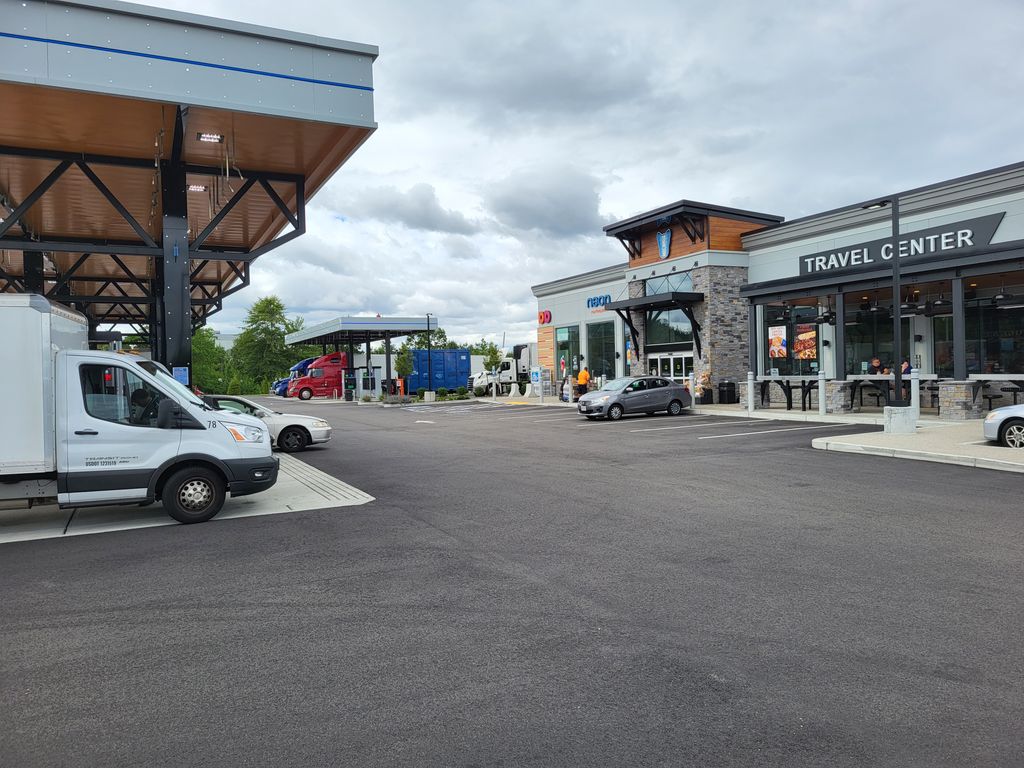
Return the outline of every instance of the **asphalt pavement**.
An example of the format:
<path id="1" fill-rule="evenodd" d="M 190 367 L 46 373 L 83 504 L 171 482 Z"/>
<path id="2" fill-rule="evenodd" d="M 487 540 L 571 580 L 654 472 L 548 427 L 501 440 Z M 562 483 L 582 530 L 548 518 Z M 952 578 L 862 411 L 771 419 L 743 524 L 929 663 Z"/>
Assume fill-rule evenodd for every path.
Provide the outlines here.
<path id="1" fill-rule="evenodd" d="M 986 470 L 814 451 L 813 437 L 865 431 L 864 425 L 839 426 L 690 415 L 586 422 L 568 409 L 479 404 L 389 408 L 276 400 L 276 406 L 326 417 L 336 427 L 333 443 L 303 453 L 303 460 L 376 498 L 361 506 L 4 545 L 0 551 L 0 762 L 11 765 L 482 766 L 999 766 L 1019 764 L 1024 750 L 1024 557 L 1020 477 Z"/>

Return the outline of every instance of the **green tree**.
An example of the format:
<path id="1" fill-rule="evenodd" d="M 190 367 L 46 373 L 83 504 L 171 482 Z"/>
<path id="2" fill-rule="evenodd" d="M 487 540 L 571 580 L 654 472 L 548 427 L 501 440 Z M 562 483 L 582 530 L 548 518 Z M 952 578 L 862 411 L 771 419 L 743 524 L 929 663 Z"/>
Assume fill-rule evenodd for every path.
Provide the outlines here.
<path id="1" fill-rule="evenodd" d="M 227 353 L 216 343 L 214 331 L 208 327 L 203 327 L 194 333 L 192 339 L 192 377 L 193 383 L 205 392 L 216 393 L 223 392 L 227 383 L 225 379 L 225 368 Z"/>
<path id="2" fill-rule="evenodd" d="M 231 395 L 236 395 L 241 394 L 241 383 L 236 372 L 232 377 L 228 385 L 226 394 Z"/>
<path id="3" fill-rule="evenodd" d="M 457 349 L 462 347 L 458 342 L 448 339 L 446 333 L 443 328 L 438 327 L 430 332 L 430 349 Z M 403 348 L 418 349 L 427 349 L 427 333 L 424 331 L 407 337 L 402 346 Z"/>
<path id="4" fill-rule="evenodd" d="M 402 378 L 406 378 L 412 373 L 413 367 L 413 361 L 410 348 L 401 349 L 395 361 L 395 371 L 398 376 Z"/>
<path id="5" fill-rule="evenodd" d="M 285 345 L 285 336 L 290 330 L 302 326 L 299 320 L 290 321 L 285 315 L 285 307 L 277 296 L 268 296 L 255 302 L 249 309 L 242 332 L 235 341 L 231 353 L 232 368 L 244 379 L 256 382 L 262 379 L 276 379 L 282 376 L 298 358 L 299 351 Z"/>
<path id="6" fill-rule="evenodd" d="M 489 370 L 500 365 L 501 360 L 503 356 L 502 350 L 493 342 L 489 342 L 482 338 L 478 344 L 470 345 L 469 350 L 472 355 L 479 355 L 484 357 L 484 364 L 485 370 Z"/>

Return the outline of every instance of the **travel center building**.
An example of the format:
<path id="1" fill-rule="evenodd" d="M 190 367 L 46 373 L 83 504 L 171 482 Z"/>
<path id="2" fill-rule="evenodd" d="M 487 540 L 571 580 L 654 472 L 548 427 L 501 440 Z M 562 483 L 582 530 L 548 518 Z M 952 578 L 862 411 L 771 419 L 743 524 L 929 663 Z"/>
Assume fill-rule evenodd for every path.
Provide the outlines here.
<path id="1" fill-rule="evenodd" d="M 850 410 L 849 377 L 865 374 L 874 356 L 893 366 L 893 310 L 900 311 L 903 355 L 929 381 L 945 419 L 980 416 L 979 388 L 989 381 L 1024 381 L 1024 166 L 1023 162 L 786 222 L 777 216 L 683 200 L 605 227 L 605 233 L 621 241 L 628 256 L 626 262 L 532 287 L 538 302 L 538 350 L 541 363 L 559 378 L 588 366 L 592 375 L 611 377 L 647 372 L 682 381 L 690 372 L 713 387 L 723 380 L 745 383 L 748 370 L 765 379 L 827 374 L 826 403 L 829 411 Z M 892 202 L 898 200 L 901 296 L 892 296 Z"/>

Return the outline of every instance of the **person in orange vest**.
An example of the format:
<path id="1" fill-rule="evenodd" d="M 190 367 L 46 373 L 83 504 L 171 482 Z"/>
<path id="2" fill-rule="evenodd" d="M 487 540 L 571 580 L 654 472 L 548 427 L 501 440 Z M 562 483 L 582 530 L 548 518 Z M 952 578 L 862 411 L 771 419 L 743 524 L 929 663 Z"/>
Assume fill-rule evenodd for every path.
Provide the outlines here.
<path id="1" fill-rule="evenodd" d="M 578 393 L 580 395 L 587 393 L 590 379 L 590 375 L 587 366 L 577 375 Z"/>

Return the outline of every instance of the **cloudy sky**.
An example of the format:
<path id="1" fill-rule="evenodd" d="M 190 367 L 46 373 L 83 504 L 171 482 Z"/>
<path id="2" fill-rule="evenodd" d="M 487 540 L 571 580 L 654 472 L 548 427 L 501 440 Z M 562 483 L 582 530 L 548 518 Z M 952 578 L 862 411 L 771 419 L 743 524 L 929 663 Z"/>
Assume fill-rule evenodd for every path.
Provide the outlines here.
<path id="1" fill-rule="evenodd" d="M 621 245 L 601 233 L 604 224 L 683 198 L 777 214 L 787 219 L 1024 159 L 1021 105 L 1024 70 L 1019 53 L 1024 7 L 1019 0 L 884 2 L 872 0 L 824 0 L 820 2 L 511 2 L 296 0 L 164 0 L 170 8 L 378 45 L 381 53 L 374 68 L 377 131 L 313 201 L 308 212 L 308 234 L 255 263 L 253 286 L 231 299 L 210 325 L 223 332 L 236 330 L 252 300 L 273 292 L 309 324 L 342 314 L 436 314 L 452 338 L 514 341 L 533 339 L 537 306 L 530 285 L 626 260 Z"/>

